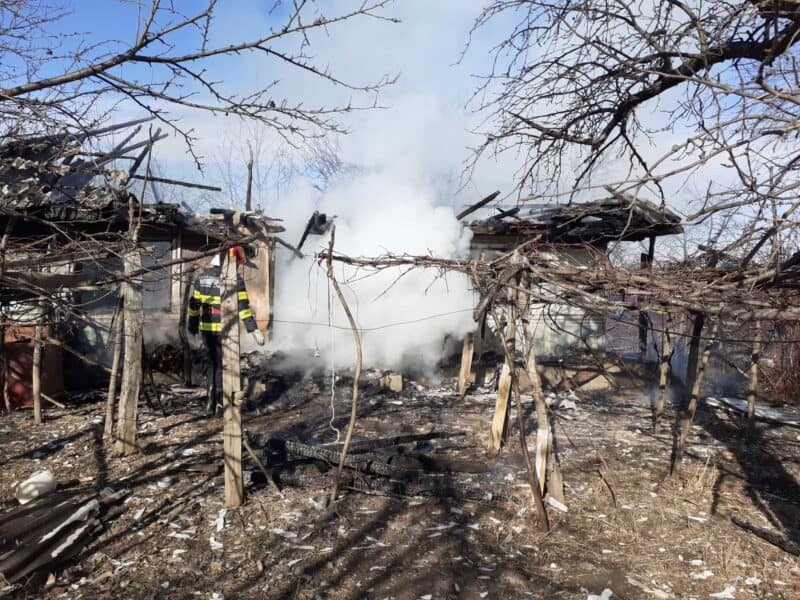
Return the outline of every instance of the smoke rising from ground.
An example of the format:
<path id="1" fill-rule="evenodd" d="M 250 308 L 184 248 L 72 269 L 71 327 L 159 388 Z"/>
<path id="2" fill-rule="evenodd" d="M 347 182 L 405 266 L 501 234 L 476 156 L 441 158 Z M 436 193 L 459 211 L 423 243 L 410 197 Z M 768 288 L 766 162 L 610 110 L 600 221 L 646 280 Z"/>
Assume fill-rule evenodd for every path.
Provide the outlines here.
<path id="1" fill-rule="evenodd" d="M 336 216 L 336 251 L 351 256 L 375 256 L 387 253 L 429 254 L 451 258 L 468 255 L 470 233 L 456 221 L 452 196 L 464 145 L 451 145 L 462 131 L 437 103 L 417 98 L 398 104 L 397 114 L 415 115 L 414 119 L 372 121 L 368 134 L 347 139 L 344 160 L 356 166 L 356 171 L 319 192 L 306 180 L 297 180 L 282 201 L 269 207 L 268 213 L 283 219 L 287 231 L 281 236 L 296 245 L 313 210 Z M 376 273 L 336 264 L 335 271 L 362 334 L 365 365 L 385 368 L 424 367 L 441 358 L 446 337 L 458 337 L 475 328 L 471 312 L 475 302 L 468 279 L 456 273 L 442 274 L 434 270 L 388 270 Z M 354 345 L 348 321 L 325 274 L 325 265 L 318 265 L 311 256 L 301 260 L 281 249 L 276 274 L 275 321 L 271 347 L 293 353 L 300 359 L 316 351 L 328 365 L 332 358 L 338 366 L 353 365 Z M 310 256 L 328 246 L 329 234 L 309 237 L 302 250 Z M 328 328 L 329 321 L 338 328 Z"/>
<path id="2" fill-rule="evenodd" d="M 365 365 L 388 368 L 429 365 L 441 356 L 446 335 L 461 336 L 474 327 L 471 312 L 474 301 L 467 278 L 457 274 L 442 275 L 434 270 L 413 270 L 406 272 L 396 269 L 373 273 L 335 264 L 335 272 L 362 334 Z M 437 198 L 429 189 L 391 180 L 378 174 L 356 178 L 338 185 L 315 201 L 311 192 L 295 208 L 306 207 L 287 219 L 287 237 L 295 242 L 299 239 L 307 217 L 316 209 L 336 216 L 336 251 L 353 256 L 373 256 L 389 252 L 458 257 L 467 253 L 468 237 L 457 222 L 452 207 L 437 206 Z M 312 257 L 297 259 L 282 250 L 277 269 L 273 347 L 303 356 L 306 351 L 316 351 L 329 360 L 332 355 L 338 365 L 353 363 L 354 345 L 347 319 L 325 274 L 325 265 L 317 264 Z M 324 249 L 330 236 L 311 236 L 303 249 L 308 254 Z M 327 326 L 328 321 L 342 329 L 332 329 Z"/>

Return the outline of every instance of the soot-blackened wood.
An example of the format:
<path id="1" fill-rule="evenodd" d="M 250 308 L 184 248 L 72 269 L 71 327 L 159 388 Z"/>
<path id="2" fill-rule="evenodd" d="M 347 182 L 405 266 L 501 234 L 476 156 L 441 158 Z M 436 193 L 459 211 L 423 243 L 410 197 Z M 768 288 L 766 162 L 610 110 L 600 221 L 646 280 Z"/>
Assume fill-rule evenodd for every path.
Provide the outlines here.
<path id="1" fill-rule="evenodd" d="M 439 439 L 464 436 L 466 432 L 433 432 L 424 434 L 411 434 L 366 440 L 353 441 L 348 452 L 355 453 L 361 453 L 376 449 L 387 448 L 400 445 Z"/>
<path id="2" fill-rule="evenodd" d="M 672 353 L 672 348 L 670 332 L 672 321 L 670 313 L 667 313 L 662 338 L 662 348 L 660 362 L 659 385 L 654 405 L 653 418 L 653 434 L 657 433 L 658 425 L 664 413 L 666 392 L 669 378 L 670 364 Z"/>
<path id="3" fill-rule="evenodd" d="M 121 454 L 130 454 L 136 450 L 137 421 L 138 400 L 141 390 L 143 373 L 142 364 L 143 308 L 143 295 L 141 278 L 127 278 L 123 285 L 123 311 L 124 355 L 121 392 L 120 392 L 115 451 Z M 125 254 L 124 267 L 127 274 L 141 269 L 141 258 L 138 248 Z"/>
<path id="4" fill-rule="evenodd" d="M 244 490 L 242 468 L 241 386 L 240 365 L 240 340 L 237 293 L 237 269 L 236 258 L 227 252 L 222 267 L 223 276 L 221 286 L 222 360 L 223 410 L 224 430 L 223 434 L 224 460 L 225 505 L 229 507 L 239 507 L 244 499 Z"/>
<path id="5" fill-rule="evenodd" d="M 348 489 L 359 492 L 382 495 L 447 498 L 462 502 L 475 502 L 492 504 L 502 502 L 519 502 L 518 498 L 512 495 L 471 488 L 461 483 L 446 479 L 438 478 L 415 482 L 400 481 L 375 478 L 351 477 L 346 475 L 342 478 L 341 485 L 342 489 Z M 307 476 L 283 472 L 278 475 L 278 479 L 281 484 L 290 486 L 322 488 L 330 486 L 333 481 L 333 476 L 329 475 L 315 476 Z"/>
<path id="6" fill-rule="evenodd" d="M 464 397 L 469 387 L 471 370 L 474 351 L 474 333 L 471 332 L 466 334 L 463 344 L 457 391 L 460 397 Z"/>
<path id="7" fill-rule="evenodd" d="M 345 455 L 341 452 L 288 440 L 257 435 L 250 436 L 256 445 L 269 448 L 273 451 L 290 456 L 317 459 L 333 464 L 341 464 L 345 467 L 370 474 L 394 477 L 406 477 L 413 476 L 415 470 L 392 466 L 385 462 L 386 457 L 369 454 Z"/>
<path id="8" fill-rule="evenodd" d="M 113 349 L 113 354 L 112 363 L 106 402 L 106 410 L 104 426 L 104 437 L 111 438 L 113 431 L 113 417 L 119 368 L 122 353 L 123 339 L 123 294 L 121 289 L 120 295 L 114 317 L 114 324 L 112 337 Z"/>

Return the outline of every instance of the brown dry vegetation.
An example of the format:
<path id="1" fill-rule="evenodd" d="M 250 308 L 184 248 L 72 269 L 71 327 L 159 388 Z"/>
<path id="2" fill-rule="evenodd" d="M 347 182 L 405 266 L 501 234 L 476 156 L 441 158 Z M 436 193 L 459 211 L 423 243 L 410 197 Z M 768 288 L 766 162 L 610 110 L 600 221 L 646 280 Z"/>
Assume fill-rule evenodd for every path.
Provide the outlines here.
<path id="1" fill-rule="evenodd" d="M 468 432 L 466 436 L 434 442 L 417 450 L 485 462 L 489 470 L 459 478 L 461 484 L 516 496 L 514 501 L 457 502 L 441 498 L 394 498 L 347 492 L 338 505 L 339 518 L 319 523 L 318 501 L 328 490 L 285 487 L 283 499 L 273 488 L 250 488 L 242 509 L 222 511 L 221 422 L 201 416 L 200 402 L 175 399 L 167 417 L 144 411 L 140 453 L 121 460 L 109 460 L 102 436 L 102 402 L 91 402 L 63 411 L 53 410 L 33 437 L 28 413 L 18 412 L 0 424 L 4 468 L 0 474 L 2 495 L 10 494 L 14 482 L 46 466 L 62 481 L 80 478 L 82 487 L 125 489 L 131 493 L 123 512 L 73 566 L 57 574 L 45 593 L 47 598 L 424 598 L 582 598 L 610 589 L 616 598 L 706 598 L 733 585 L 735 598 L 796 598 L 800 593 L 800 561 L 735 524 L 732 517 L 798 541 L 798 451 L 800 436 L 796 430 L 760 426 L 753 444 L 745 445 L 737 418 L 708 409 L 700 411 L 678 478 L 668 478 L 671 434 L 649 434 L 649 397 L 636 389 L 581 397 L 575 410 L 556 409 L 558 449 L 567 486 L 568 514 L 550 511 L 554 528 L 547 534 L 538 533 L 519 449 L 513 443 L 495 460 L 484 456 L 494 398 L 490 389 L 479 390 L 462 400 L 446 388 L 424 388 L 408 382 L 402 395 L 367 389 L 355 434 L 360 438 L 437 430 Z M 287 392 L 267 415 L 245 414 L 246 428 L 313 443 L 333 442 L 325 381 L 307 381 Z M 347 393 L 337 393 L 337 415 L 346 414 Z M 326 466 L 310 464 L 299 469 L 317 473 Z"/>

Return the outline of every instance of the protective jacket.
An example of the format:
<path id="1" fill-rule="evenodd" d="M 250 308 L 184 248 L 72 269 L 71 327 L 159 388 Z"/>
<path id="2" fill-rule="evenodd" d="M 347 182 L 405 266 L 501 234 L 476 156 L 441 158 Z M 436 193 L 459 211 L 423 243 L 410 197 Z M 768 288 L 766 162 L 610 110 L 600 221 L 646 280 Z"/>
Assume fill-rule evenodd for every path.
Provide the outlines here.
<path id="1" fill-rule="evenodd" d="M 188 307 L 188 330 L 193 334 L 201 332 L 218 335 L 222 332 L 221 313 L 221 267 L 213 266 L 204 270 L 197 281 Z M 239 320 L 243 321 L 248 333 L 255 331 L 257 327 L 244 284 L 241 278 L 237 277 L 237 292 Z"/>

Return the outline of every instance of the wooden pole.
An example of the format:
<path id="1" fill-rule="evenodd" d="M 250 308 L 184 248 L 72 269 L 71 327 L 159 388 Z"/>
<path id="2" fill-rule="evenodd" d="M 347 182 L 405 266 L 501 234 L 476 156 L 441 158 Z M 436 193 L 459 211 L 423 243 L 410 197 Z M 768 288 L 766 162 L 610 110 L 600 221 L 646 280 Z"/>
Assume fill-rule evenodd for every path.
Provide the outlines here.
<path id="1" fill-rule="evenodd" d="M 671 314 L 667 312 L 662 340 L 662 346 L 660 368 L 659 386 L 654 406 L 653 417 L 653 434 L 657 433 L 658 424 L 663 415 L 665 406 L 665 399 L 667 387 L 672 353 L 670 330 L 672 321 Z"/>
<path id="2" fill-rule="evenodd" d="M 34 423 L 38 425 L 42 423 L 41 392 L 41 374 L 42 352 L 42 325 L 40 321 L 35 326 L 33 355 L 32 364 L 32 391 L 33 401 Z"/>
<path id="3" fill-rule="evenodd" d="M 107 395 L 106 410 L 104 426 L 104 437 L 111 438 L 113 433 L 113 416 L 115 401 L 120 359 L 122 354 L 123 336 L 123 291 L 120 289 L 120 295 L 117 307 L 114 317 L 114 325 L 111 337 L 114 345 L 111 371 Z"/>
<path id="4" fill-rule="evenodd" d="M 470 332 L 464 337 L 457 391 L 461 397 L 465 397 L 470 381 L 471 368 L 474 351 L 474 333 Z"/>
<path id="5" fill-rule="evenodd" d="M 123 313 L 124 355 L 121 392 L 120 392 L 115 451 L 123 455 L 132 453 L 136 450 L 137 418 L 138 403 L 142 382 L 142 343 L 143 321 L 143 300 L 141 279 L 128 278 L 123 285 Z M 141 268 L 141 257 L 138 249 L 134 248 L 124 256 L 124 270 L 129 273 Z"/>
<path id="6" fill-rule="evenodd" d="M 334 275 L 332 263 L 333 250 L 335 239 L 335 224 L 331 230 L 331 236 L 329 245 L 327 265 L 327 272 L 339 300 L 348 319 L 353 334 L 356 351 L 356 358 L 350 416 L 339 463 L 336 471 L 333 488 L 330 497 L 330 504 L 335 503 L 338 495 L 340 480 L 349 448 L 356 419 L 359 395 L 359 382 L 362 368 L 363 358 L 361 338 L 357 325 L 344 295 L 339 284 Z"/>
<path id="7" fill-rule="evenodd" d="M 680 462 L 683 456 L 688 435 L 691 426 L 698 406 L 701 387 L 704 375 L 710 356 L 712 347 L 719 328 L 720 319 L 717 319 L 713 327 L 704 349 L 703 355 L 697 372 L 693 380 L 689 405 L 682 419 L 679 436 L 671 469 L 673 474 L 679 470 Z"/>
<path id="8" fill-rule="evenodd" d="M 761 321 L 756 321 L 755 326 L 755 337 L 751 357 L 751 364 L 749 382 L 749 389 L 747 399 L 747 435 L 752 437 L 755 427 L 755 409 L 757 397 L 758 375 L 758 367 L 760 359 L 762 334 L 762 325 Z"/>
<path id="9" fill-rule="evenodd" d="M 242 464 L 242 432 L 241 409 L 242 398 L 240 368 L 240 340 L 237 293 L 237 268 L 236 259 L 227 252 L 222 265 L 221 300 L 222 346 L 223 428 L 223 437 L 225 497 L 224 502 L 226 507 L 238 507 L 243 503 L 244 495 Z"/>

